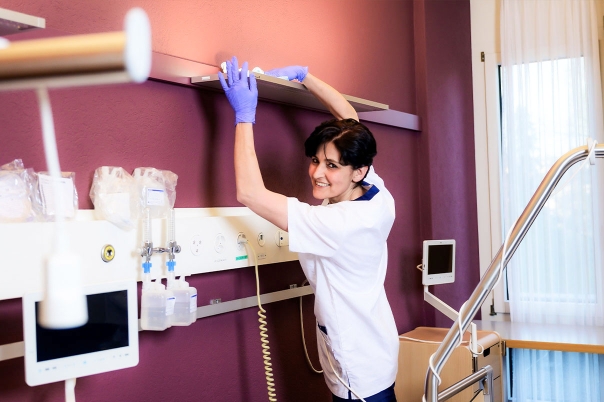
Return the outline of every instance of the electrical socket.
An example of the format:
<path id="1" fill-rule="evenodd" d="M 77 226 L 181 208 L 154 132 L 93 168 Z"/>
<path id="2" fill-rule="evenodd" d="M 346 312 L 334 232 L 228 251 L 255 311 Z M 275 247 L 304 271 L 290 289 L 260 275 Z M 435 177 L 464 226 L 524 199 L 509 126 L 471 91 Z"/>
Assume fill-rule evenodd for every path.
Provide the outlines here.
<path id="1" fill-rule="evenodd" d="M 282 230 L 278 230 L 275 235 L 275 239 L 277 246 L 281 247 L 290 245 L 289 244 L 289 239 L 288 234 L 287 232 Z"/>
<path id="2" fill-rule="evenodd" d="M 218 253 L 222 253 L 224 250 L 226 240 L 223 234 L 219 233 L 218 233 L 215 239 L 214 248 L 214 250 Z"/>
<path id="3" fill-rule="evenodd" d="M 239 251 L 244 250 L 245 250 L 245 242 L 247 242 L 247 238 L 245 234 L 241 232 L 240 231 L 237 237 L 237 248 Z"/>
<path id="4" fill-rule="evenodd" d="M 194 256 L 199 256 L 201 253 L 201 247 L 202 243 L 201 236 L 199 235 L 194 235 L 191 239 L 190 243 L 190 247 L 191 251 Z"/>

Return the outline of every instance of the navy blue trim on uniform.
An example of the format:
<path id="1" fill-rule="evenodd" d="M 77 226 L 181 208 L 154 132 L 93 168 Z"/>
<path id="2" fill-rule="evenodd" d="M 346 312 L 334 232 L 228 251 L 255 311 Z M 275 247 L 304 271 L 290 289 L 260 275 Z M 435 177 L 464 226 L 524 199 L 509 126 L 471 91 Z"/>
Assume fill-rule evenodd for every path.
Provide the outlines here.
<path id="1" fill-rule="evenodd" d="M 372 199 L 379 191 L 379 190 L 375 185 L 371 185 L 371 187 L 360 197 L 354 200 L 355 201 L 367 201 Z M 363 186 L 370 186 L 370 184 L 364 181 L 360 184 Z"/>

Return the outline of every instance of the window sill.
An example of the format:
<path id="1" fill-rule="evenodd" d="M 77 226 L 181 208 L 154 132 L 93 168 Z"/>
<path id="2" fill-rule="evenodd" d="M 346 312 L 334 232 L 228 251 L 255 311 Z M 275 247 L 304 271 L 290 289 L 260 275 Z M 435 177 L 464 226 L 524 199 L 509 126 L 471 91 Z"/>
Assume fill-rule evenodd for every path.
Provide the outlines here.
<path id="1" fill-rule="evenodd" d="M 585 353 L 604 354 L 604 327 L 564 325 L 519 323 L 507 321 L 482 321 L 475 321 L 478 330 L 497 332 L 505 342 L 507 348 L 513 348 L 530 349 Z"/>

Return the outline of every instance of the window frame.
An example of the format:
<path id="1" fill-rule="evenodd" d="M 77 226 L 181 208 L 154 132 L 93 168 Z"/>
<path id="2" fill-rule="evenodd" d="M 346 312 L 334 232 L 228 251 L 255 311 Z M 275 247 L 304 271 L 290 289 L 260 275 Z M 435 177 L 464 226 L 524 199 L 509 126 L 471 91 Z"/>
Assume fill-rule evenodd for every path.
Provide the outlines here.
<path id="1" fill-rule="evenodd" d="M 483 86 L 482 91 L 482 103 L 484 107 L 484 130 L 475 129 L 476 151 L 477 200 L 478 207 L 479 239 L 480 277 L 482 277 L 503 243 L 500 191 L 501 177 L 501 134 L 499 69 L 501 62 L 500 54 L 483 52 L 481 73 Z M 492 291 L 490 300 L 484 303 L 482 307 L 482 319 L 499 320 L 509 320 L 509 304 L 506 300 L 505 293 L 505 275 Z M 490 315 L 494 312 L 496 316 Z"/>

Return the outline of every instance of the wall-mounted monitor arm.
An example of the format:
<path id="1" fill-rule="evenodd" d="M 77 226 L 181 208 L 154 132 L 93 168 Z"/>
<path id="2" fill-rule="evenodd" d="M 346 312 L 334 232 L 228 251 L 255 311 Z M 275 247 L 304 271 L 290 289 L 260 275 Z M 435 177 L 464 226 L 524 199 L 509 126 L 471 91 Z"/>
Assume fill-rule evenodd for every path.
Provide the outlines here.
<path id="1" fill-rule="evenodd" d="M 456 322 L 459 320 L 459 313 L 441 300 L 434 295 L 429 292 L 429 287 L 424 285 L 424 300 L 434 307 L 453 321 Z M 477 350 L 477 332 L 476 324 L 472 323 L 470 325 L 470 351 L 474 354 Z"/>

